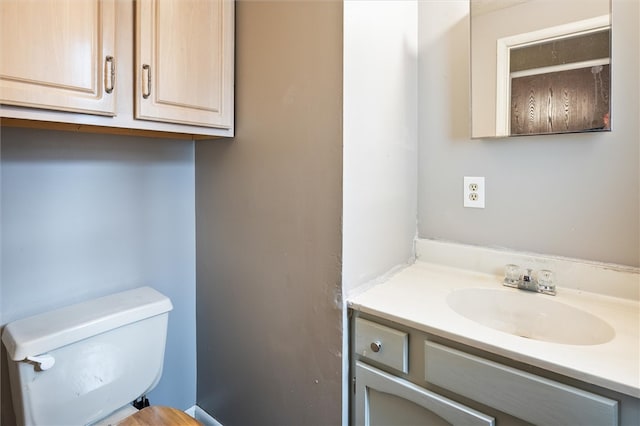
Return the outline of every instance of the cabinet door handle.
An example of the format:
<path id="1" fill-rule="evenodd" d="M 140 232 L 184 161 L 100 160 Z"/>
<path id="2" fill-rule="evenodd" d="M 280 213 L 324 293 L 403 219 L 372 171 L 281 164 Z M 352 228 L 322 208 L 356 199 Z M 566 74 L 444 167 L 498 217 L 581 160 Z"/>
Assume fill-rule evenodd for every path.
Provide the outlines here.
<path id="1" fill-rule="evenodd" d="M 144 99 L 146 99 L 150 96 L 151 90 L 151 77 L 150 66 L 147 64 L 143 64 L 142 69 L 142 95 Z M 146 74 L 146 79 L 145 76 L 145 72 Z"/>
<path id="2" fill-rule="evenodd" d="M 375 341 L 370 344 L 370 346 L 371 350 L 375 353 L 378 353 L 382 348 L 382 342 L 378 341 Z"/>
<path id="3" fill-rule="evenodd" d="M 113 92 L 115 85 L 115 62 L 113 56 L 108 55 L 105 59 L 104 82 L 105 92 L 109 94 Z"/>

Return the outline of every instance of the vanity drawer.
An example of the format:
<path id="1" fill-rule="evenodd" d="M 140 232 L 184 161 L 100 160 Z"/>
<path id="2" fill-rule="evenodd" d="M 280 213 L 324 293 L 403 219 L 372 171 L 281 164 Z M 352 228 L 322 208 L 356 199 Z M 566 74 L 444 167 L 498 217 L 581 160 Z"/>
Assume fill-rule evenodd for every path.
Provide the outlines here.
<path id="1" fill-rule="evenodd" d="M 535 424 L 568 424 L 618 425 L 618 402 L 598 395 L 503 365 L 432 342 L 425 341 L 425 380 L 431 383 L 499 410 Z"/>
<path id="2" fill-rule="evenodd" d="M 358 317 L 355 322 L 355 352 L 362 357 L 385 365 L 404 373 L 408 373 L 408 333 L 403 332 Z"/>

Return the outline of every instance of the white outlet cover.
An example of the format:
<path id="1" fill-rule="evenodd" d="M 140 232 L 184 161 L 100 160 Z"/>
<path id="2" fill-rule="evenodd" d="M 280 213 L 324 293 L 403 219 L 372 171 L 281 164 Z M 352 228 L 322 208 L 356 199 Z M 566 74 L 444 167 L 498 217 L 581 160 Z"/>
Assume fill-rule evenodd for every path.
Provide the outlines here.
<path id="1" fill-rule="evenodd" d="M 479 208 L 485 208 L 485 177 L 470 177 L 464 176 L 464 189 L 463 193 L 464 197 L 463 202 L 464 207 Z M 472 191 L 473 185 L 477 185 L 477 191 Z"/>

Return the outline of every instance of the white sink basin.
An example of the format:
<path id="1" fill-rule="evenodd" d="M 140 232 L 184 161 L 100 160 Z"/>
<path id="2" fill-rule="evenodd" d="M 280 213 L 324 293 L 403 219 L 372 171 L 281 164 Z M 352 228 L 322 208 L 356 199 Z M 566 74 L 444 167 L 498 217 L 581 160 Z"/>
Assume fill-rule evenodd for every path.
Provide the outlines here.
<path id="1" fill-rule="evenodd" d="M 606 343 L 615 336 L 615 331 L 609 324 L 600 318 L 585 311 L 554 300 L 552 296 L 514 289 L 465 288 L 453 291 L 447 298 L 448 305 L 457 313 L 484 326 L 525 338 L 548 342 L 572 345 L 594 345 Z"/>

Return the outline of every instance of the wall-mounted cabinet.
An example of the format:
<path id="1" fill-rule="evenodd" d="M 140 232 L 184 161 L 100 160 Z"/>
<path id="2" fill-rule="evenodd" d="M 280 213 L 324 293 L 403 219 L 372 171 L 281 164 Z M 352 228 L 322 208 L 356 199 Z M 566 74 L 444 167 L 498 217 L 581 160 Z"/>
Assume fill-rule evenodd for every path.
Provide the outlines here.
<path id="1" fill-rule="evenodd" d="M 232 38 L 223 36 L 231 22 L 230 9 L 232 3 L 218 0 L 193 2 L 177 1 L 142 0 L 137 2 L 136 27 L 136 81 L 139 86 L 136 92 L 136 117 L 142 119 L 180 123 L 203 126 L 230 128 L 232 124 L 233 61 L 225 60 L 233 50 Z"/>
<path id="2" fill-rule="evenodd" d="M 116 29 L 114 0 L 89 0 L 80 2 L 73 0 L 45 1 L 27 1 L 3 0 L 0 4 L 0 86 L 2 103 L 20 106 L 107 115 L 116 115 L 115 95 L 113 91 L 115 80 L 115 37 Z"/>
<path id="3" fill-rule="evenodd" d="M 0 0 L 1 43 L 0 64 L 0 96 L 2 124 L 122 133 L 159 132 L 173 136 L 200 137 L 233 136 L 234 106 L 234 0 L 195 0 L 187 2 L 179 0 L 90 0 L 79 2 L 74 0 L 27 2 L 12 0 Z"/>

